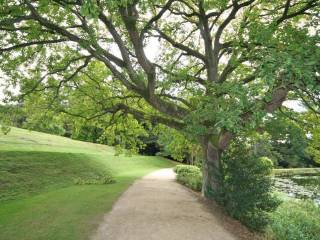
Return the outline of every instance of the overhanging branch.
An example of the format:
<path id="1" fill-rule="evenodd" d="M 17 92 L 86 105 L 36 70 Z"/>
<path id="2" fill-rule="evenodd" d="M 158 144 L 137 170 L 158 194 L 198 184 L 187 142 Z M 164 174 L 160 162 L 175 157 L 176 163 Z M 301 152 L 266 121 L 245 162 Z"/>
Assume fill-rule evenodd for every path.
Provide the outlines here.
<path id="1" fill-rule="evenodd" d="M 4 52 L 6 52 L 19 49 L 20 48 L 28 47 L 29 46 L 40 45 L 51 44 L 65 42 L 69 40 L 67 39 L 54 39 L 50 40 L 47 40 L 33 41 L 19 44 L 5 48 L 0 48 L 0 54 Z"/>

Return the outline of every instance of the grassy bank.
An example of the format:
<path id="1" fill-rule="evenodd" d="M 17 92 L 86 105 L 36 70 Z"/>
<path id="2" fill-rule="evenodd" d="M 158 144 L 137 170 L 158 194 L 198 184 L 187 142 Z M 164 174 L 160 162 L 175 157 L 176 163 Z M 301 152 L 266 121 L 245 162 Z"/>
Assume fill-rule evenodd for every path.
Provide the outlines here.
<path id="1" fill-rule="evenodd" d="M 12 240 L 17 239 L 31 240 L 50 239 L 88 239 L 99 223 L 106 212 L 111 209 L 112 205 L 119 195 L 135 180 L 151 171 L 166 167 L 172 167 L 173 163 L 159 157 L 134 156 L 130 157 L 115 157 L 113 148 L 103 145 L 81 142 L 57 136 L 13 128 L 8 136 L 0 135 L 0 239 Z M 116 183 L 108 184 L 87 184 L 81 185 L 75 184 L 75 180 L 81 179 L 85 182 L 94 183 L 93 179 L 100 179 L 105 177 L 114 179 Z"/>

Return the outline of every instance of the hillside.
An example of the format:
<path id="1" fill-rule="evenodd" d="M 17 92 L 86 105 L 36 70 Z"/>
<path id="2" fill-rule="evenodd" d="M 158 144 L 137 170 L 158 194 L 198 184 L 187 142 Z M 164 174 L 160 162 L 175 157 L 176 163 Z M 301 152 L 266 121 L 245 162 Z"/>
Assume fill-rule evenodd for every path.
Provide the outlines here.
<path id="1" fill-rule="evenodd" d="M 108 146 L 71 140 L 67 138 L 21 129 L 13 128 L 7 136 L 0 135 L 0 239 L 10 240 L 15 239 L 65 239 L 86 239 L 97 226 L 104 213 L 111 209 L 112 205 L 122 192 L 136 179 L 154 170 L 167 167 L 173 167 L 173 163 L 163 158 L 158 157 L 136 156 L 129 157 L 123 156 L 115 157 L 113 148 Z M 114 183 L 106 184 L 110 179 Z"/>

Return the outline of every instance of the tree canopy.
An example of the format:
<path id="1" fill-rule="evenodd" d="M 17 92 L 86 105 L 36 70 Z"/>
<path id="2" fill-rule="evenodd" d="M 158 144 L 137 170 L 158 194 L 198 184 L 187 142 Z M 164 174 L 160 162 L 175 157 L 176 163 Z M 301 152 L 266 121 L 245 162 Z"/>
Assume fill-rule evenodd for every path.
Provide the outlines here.
<path id="1" fill-rule="evenodd" d="M 0 68 L 5 74 L 5 79 L 12 85 L 19 85 L 21 90 L 20 99 L 29 99 L 33 103 L 43 103 L 59 111 L 89 120 L 106 115 L 108 124 L 119 121 L 123 124 L 162 124 L 176 129 L 201 142 L 207 155 L 204 169 L 208 170 L 233 137 L 242 131 L 257 129 L 265 117 L 279 108 L 287 98 L 301 98 L 308 102 L 317 102 L 320 90 L 319 9 L 319 0 L 160 0 L 40 0 L 36 1 L 20 0 L 0 0 Z M 151 58 L 145 50 L 152 45 L 155 57 Z"/>

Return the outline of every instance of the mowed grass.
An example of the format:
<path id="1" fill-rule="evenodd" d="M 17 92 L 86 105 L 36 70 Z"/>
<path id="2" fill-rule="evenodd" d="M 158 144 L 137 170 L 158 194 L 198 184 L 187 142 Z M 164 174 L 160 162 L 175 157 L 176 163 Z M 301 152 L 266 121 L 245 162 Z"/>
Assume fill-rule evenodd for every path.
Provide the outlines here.
<path id="1" fill-rule="evenodd" d="M 10 240 L 17 239 L 31 240 L 54 239 L 74 240 L 89 239 L 102 219 L 104 214 L 111 209 L 112 205 L 122 192 L 126 190 L 133 181 L 152 171 L 162 168 L 173 167 L 174 163 L 159 157 L 135 156 L 129 157 L 123 156 L 115 157 L 113 148 L 103 145 L 81 142 L 57 136 L 20 129 L 13 128 L 8 136 L 0 135 L 0 239 Z M 109 184 L 76 185 L 74 180 L 78 178 L 89 179 L 104 175 L 112 176 L 116 183 Z"/>

